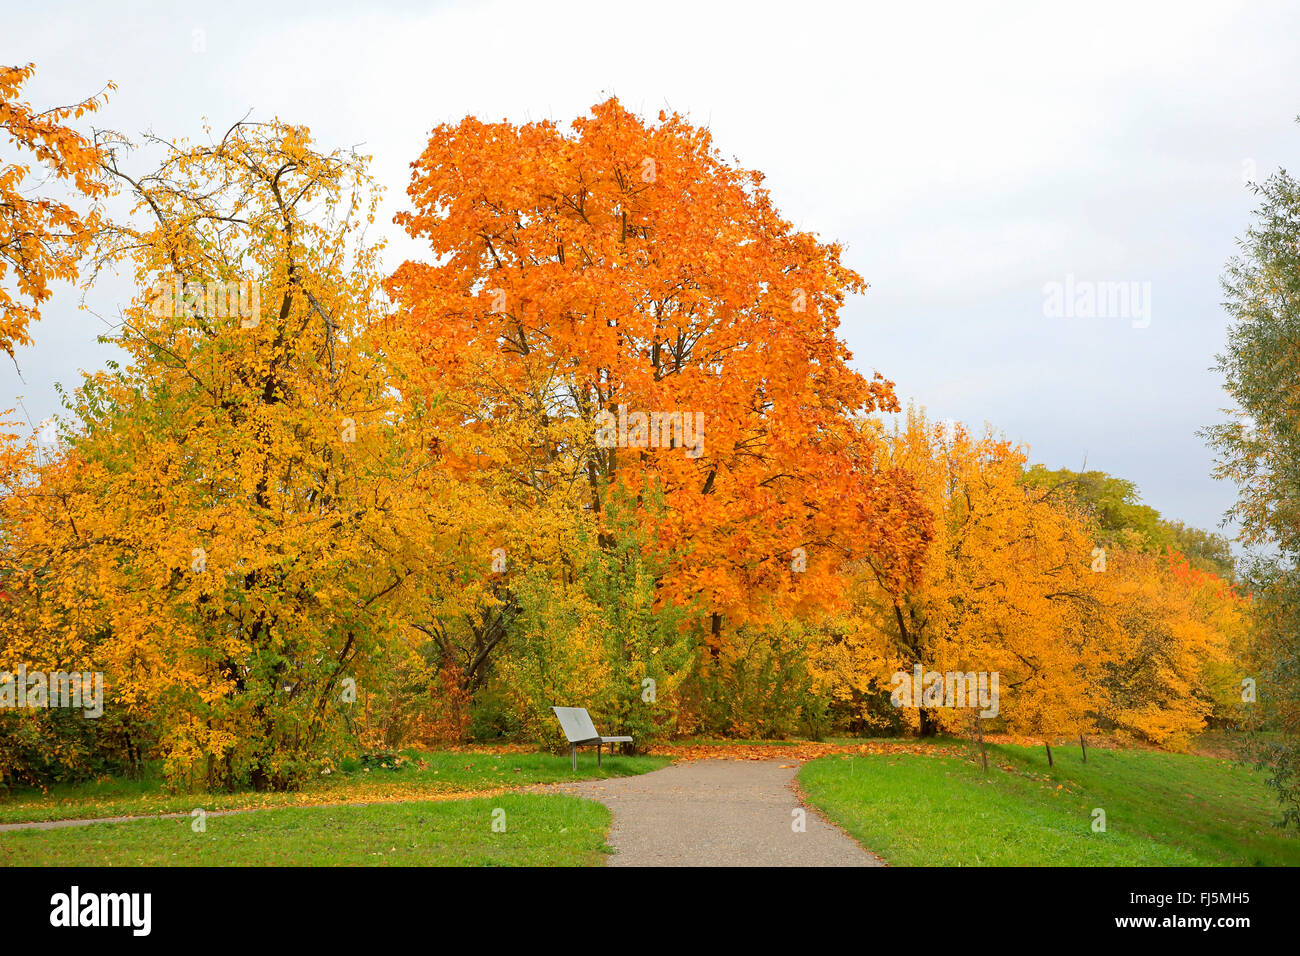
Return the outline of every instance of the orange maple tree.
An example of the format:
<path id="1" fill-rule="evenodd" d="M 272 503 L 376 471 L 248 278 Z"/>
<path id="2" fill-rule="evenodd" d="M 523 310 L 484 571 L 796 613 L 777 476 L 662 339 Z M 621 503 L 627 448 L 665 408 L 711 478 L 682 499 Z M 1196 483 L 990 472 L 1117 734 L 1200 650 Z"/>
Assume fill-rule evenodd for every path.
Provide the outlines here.
<path id="1" fill-rule="evenodd" d="M 874 471 L 854 416 L 897 406 L 891 382 L 857 373 L 837 332 L 839 308 L 866 283 L 841 261 L 842 247 L 795 229 L 775 208 L 758 172 L 735 168 L 719 158 L 708 131 L 673 113 L 648 124 L 610 98 L 564 131 L 552 123 L 485 123 L 473 118 L 435 128 L 408 190 L 414 209 L 397 217 L 412 236 L 427 239 L 437 264 L 405 263 L 387 283 L 425 354 L 424 385 L 442 397 L 450 443 L 476 444 L 484 432 L 520 427 L 532 437 L 511 464 L 531 495 L 539 482 L 579 484 L 584 508 L 598 517 L 616 485 L 635 496 L 651 492 L 662 507 L 644 512 L 659 551 L 673 558 L 659 585 L 664 598 L 701 607 L 715 651 L 724 641 L 723 620 L 741 624 L 777 602 L 834 600 L 844 560 L 866 546 L 900 552 L 919 547 L 921 522 L 885 519 L 910 499 L 900 476 Z"/>

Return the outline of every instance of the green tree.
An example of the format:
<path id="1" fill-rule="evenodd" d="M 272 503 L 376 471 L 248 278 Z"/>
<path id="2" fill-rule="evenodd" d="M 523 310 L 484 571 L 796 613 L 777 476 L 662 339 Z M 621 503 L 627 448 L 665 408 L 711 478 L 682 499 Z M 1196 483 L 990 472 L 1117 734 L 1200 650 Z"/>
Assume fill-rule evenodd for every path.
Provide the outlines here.
<path id="1" fill-rule="evenodd" d="M 1263 747 L 1260 760 L 1272 769 L 1271 780 L 1284 806 L 1283 823 L 1300 827 L 1300 665 L 1300 524 L 1300 397 L 1295 386 L 1300 379 L 1300 184 L 1282 169 L 1262 183 L 1253 187 L 1260 200 L 1255 222 L 1239 242 L 1241 253 L 1230 261 L 1223 280 L 1230 323 L 1226 351 L 1217 357 L 1225 388 L 1236 404 L 1229 420 L 1202 431 L 1218 454 L 1214 475 L 1234 481 L 1239 493 L 1228 515 L 1240 524 L 1244 542 L 1267 546 L 1270 552 L 1251 569 L 1247 580 L 1261 607 L 1257 639 L 1265 665 L 1258 684 L 1259 703 L 1267 718 L 1282 732 L 1280 741 Z"/>

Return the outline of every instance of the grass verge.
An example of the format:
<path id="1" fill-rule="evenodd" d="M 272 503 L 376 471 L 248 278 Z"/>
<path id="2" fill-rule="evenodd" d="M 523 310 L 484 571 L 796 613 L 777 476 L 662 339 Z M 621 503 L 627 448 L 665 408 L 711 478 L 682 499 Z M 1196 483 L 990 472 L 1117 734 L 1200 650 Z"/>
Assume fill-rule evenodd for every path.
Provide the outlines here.
<path id="1" fill-rule="evenodd" d="M 404 751 L 404 760 L 397 769 L 380 767 L 343 770 L 311 780 L 302 790 L 285 793 L 261 793 L 246 791 L 231 793 L 171 792 L 157 774 L 140 781 L 114 777 L 84 784 L 56 786 L 47 791 L 23 790 L 0 795 L 0 824 L 118 816 L 142 816 L 203 810 L 250 809 L 355 802 L 379 803 L 436 798 L 533 784 L 640 774 L 667 765 L 669 758 L 656 756 L 606 757 L 598 769 L 594 754 L 581 753 L 576 774 L 568 755 L 510 752 Z"/>
<path id="2" fill-rule="evenodd" d="M 986 778 L 970 761 L 958 757 L 903 754 L 825 757 L 802 766 L 797 779 L 809 801 L 891 865 L 1060 865 L 1133 866 L 1144 865 L 1300 865 L 1300 838 L 1271 826 L 1279 814 L 1261 773 L 1227 759 L 1139 750 L 1090 749 L 1086 765 L 1075 748 L 1054 748 L 1055 766 L 1049 768 L 1043 748 L 998 745 L 989 747 L 990 771 Z M 1105 811 L 1105 832 L 1094 831 L 1095 809 Z"/>
<path id="3" fill-rule="evenodd" d="M 288 808 L 205 818 L 203 832 L 194 832 L 191 819 L 167 819 L 0 833 L 0 866 L 568 866 L 599 865 L 605 858 L 610 811 L 599 803 L 561 795 L 503 794 L 493 797 L 436 802 L 326 808 Z"/>

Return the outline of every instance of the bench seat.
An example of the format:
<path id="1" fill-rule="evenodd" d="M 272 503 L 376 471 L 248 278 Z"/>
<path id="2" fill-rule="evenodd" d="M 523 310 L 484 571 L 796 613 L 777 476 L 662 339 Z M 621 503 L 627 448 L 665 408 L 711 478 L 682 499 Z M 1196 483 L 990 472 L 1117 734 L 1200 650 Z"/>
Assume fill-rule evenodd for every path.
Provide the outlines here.
<path id="1" fill-rule="evenodd" d="M 602 736 L 597 733 L 588 712 L 585 708 L 561 707 L 552 707 L 571 746 L 573 769 L 577 770 L 577 751 L 579 746 L 596 745 L 598 766 L 601 766 L 601 753 L 603 745 L 612 745 L 618 743 L 633 743 L 633 738 L 629 736 Z"/>

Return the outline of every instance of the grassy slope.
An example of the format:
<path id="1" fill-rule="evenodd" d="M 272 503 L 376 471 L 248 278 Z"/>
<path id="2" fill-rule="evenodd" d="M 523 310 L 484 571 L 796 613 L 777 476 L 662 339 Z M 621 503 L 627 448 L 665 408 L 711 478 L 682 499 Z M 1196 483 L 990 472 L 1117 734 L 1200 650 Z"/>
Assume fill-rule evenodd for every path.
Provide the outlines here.
<path id="1" fill-rule="evenodd" d="M 1090 750 L 1088 764 L 1082 762 L 1077 748 L 1054 748 L 1055 768 L 1048 768 L 1044 749 L 994 745 L 990 749 L 990 773 L 986 779 L 968 760 L 903 754 L 824 758 L 803 766 L 798 780 L 811 802 L 892 865 L 1300 865 L 1300 840 L 1273 828 L 1277 807 L 1260 774 L 1225 759 L 1134 750 Z M 1092 832 L 1093 808 L 1105 810 L 1107 833 Z"/>
<path id="2" fill-rule="evenodd" d="M 413 760 L 397 771 L 378 769 L 326 775 L 295 793 L 170 793 L 158 777 L 136 781 L 115 778 L 97 783 L 55 787 L 47 793 L 32 789 L 0 796 L 0 823 L 182 812 L 199 807 L 207 810 L 314 805 L 323 803 L 410 800 L 539 783 L 630 775 L 660 768 L 670 762 L 664 757 L 605 757 L 598 771 L 594 754 L 580 753 L 578 773 L 571 771 L 571 757 L 539 753 L 501 753 L 409 752 Z"/>
<path id="3" fill-rule="evenodd" d="M 194 833 L 189 819 L 155 820 L 0 833 L 0 866 L 136 866 L 363 865 L 368 866 L 503 865 L 595 865 L 603 862 L 610 813 L 602 804 L 566 796 L 530 794 L 504 794 L 494 797 L 427 803 L 390 804 L 370 807 L 290 808 L 206 818 L 206 832 Z M 504 810 L 505 832 L 492 832 L 493 810 Z"/>

